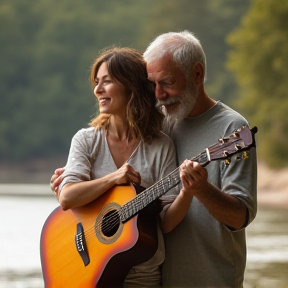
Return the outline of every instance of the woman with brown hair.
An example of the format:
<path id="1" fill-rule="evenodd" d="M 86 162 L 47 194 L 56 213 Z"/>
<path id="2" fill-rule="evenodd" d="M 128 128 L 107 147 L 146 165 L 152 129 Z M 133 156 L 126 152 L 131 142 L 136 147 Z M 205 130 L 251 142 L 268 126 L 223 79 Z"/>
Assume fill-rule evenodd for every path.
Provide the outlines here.
<path id="1" fill-rule="evenodd" d="M 128 48 L 110 48 L 102 51 L 99 56 L 94 62 L 91 69 L 90 79 L 99 105 L 99 116 L 92 120 L 89 128 L 82 129 L 73 137 L 67 163 L 58 192 L 58 198 L 63 210 L 72 209 L 85 205 L 95 200 L 116 185 L 123 185 L 133 182 L 147 188 L 165 176 L 176 167 L 176 161 L 173 143 L 170 138 L 161 131 L 163 116 L 156 107 L 156 102 L 153 84 L 147 79 L 146 64 L 142 56 L 138 51 Z M 155 236 L 158 240 L 156 252 L 142 263 L 132 266 L 124 282 L 124 287 L 159 287 L 161 283 L 161 274 L 160 267 L 164 260 L 165 255 L 163 238 L 158 224 Z M 155 214 L 151 217 L 157 218 Z"/>

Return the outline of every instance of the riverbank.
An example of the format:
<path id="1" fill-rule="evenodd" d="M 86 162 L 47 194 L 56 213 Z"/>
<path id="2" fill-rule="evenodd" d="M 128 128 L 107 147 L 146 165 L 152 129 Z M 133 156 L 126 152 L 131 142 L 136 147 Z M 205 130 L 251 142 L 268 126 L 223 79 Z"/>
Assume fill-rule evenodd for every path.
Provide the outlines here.
<path id="1" fill-rule="evenodd" d="M 284 208 L 288 208 L 288 168 L 280 169 L 282 170 L 272 169 L 267 166 L 261 162 L 258 166 L 258 205 L 264 206 Z"/>
<path id="2" fill-rule="evenodd" d="M 31 196 L 35 196 L 39 197 L 44 196 L 54 196 L 54 195 L 50 189 L 50 188 L 49 184 L 28 184 L 24 183 L 12 184 L 4 183 L 6 184 L 0 184 L 0 196 Z"/>

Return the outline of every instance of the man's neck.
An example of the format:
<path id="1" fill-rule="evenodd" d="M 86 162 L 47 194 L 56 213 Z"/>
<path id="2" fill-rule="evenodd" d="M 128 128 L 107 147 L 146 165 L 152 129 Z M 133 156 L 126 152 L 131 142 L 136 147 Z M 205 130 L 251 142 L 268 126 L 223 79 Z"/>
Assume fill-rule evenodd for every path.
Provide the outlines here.
<path id="1" fill-rule="evenodd" d="M 208 96 L 208 94 L 203 91 L 201 91 L 203 92 L 198 94 L 197 100 L 193 108 L 189 114 L 188 113 L 188 117 L 196 117 L 204 113 L 213 107 L 217 102 L 213 99 Z"/>

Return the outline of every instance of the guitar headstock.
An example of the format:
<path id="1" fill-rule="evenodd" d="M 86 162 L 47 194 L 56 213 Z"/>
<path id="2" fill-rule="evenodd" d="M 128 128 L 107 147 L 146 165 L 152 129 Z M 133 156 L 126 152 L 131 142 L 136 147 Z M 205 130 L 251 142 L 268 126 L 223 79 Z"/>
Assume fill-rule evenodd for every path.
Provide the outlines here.
<path id="1" fill-rule="evenodd" d="M 242 126 L 242 127 L 234 131 L 230 136 L 219 139 L 217 143 L 207 148 L 210 155 L 210 161 L 221 159 L 230 159 L 231 155 L 237 154 L 241 152 L 244 152 L 243 158 L 246 158 L 245 151 L 247 151 L 256 146 L 255 139 L 254 135 L 257 133 L 257 126 L 251 129 L 247 126 Z"/>

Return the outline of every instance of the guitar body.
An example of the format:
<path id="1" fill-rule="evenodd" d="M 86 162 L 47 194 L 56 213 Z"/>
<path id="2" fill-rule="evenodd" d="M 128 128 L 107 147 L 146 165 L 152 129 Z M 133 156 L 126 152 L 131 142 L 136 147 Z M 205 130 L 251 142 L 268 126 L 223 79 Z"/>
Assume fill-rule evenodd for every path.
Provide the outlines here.
<path id="1" fill-rule="evenodd" d="M 124 224 L 111 216 L 116 215 L 122 205 L 133 199 L 140 192 L 133 184 L 126 186 L 116 186 L 105 193 L 96 200 L 82 207 L 63 211 L 60 206 L 55 209 L 46 220 L 42 230 L 40 244 L 41 263 L 45 285 L 45 288 L 77 288 L 122 287 L 129 270 L 133 266 L 149 260 L 155 253 L 158 247 L 157 234 L 157 218 L 155 214 L 151 213 L 147 207 Z M 83 229 L 85 241 L 81 242 L 82 237 L 79 238 L 76 246 L 75 237 L 79 223 Z M 113 228 L 108 231 L 106 227 L 113 225 Z"/>

